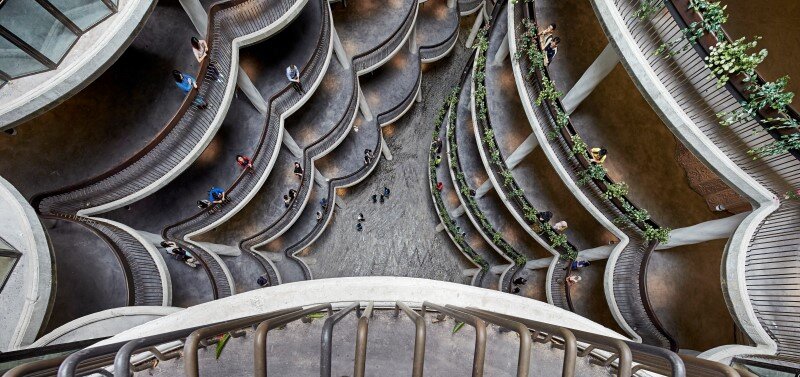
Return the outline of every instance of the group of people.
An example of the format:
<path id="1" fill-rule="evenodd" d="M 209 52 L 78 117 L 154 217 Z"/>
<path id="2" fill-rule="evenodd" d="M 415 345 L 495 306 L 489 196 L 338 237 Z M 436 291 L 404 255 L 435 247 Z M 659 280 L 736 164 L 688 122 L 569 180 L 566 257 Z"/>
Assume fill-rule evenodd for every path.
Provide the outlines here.
<path id="1" fill-rule="evenodd" d="M 193 268 L 197 268 L 197 262 L 193 255 L 184 249 L 179 245 L 175 242 L 171 241 L 162 241 L 160 244 L 165 250 L 167 254 L 171 255 L 174 259 L 178 260 Z"/>
<path id="2" fill-rule="evenodd" d="M 377 203 L 379 200 L 381 204 L 384 203 L 385 199 L 388 198 L 391 192 L 389 188 L 384 186 L 383 190 L 379 197 L 378 198 L 378 194 L 374 194 L 371 196 L 372 200 L 373 203 Z"/>
<path id="3" fill-rule="evenodd" d="M 554 35 L 557 26 L 555 23 L 551 23 L 548 27 L 539 31 L 538 35 L 540 43 L 541 48 L 544 53 L 544 61 L 545 65 L 549 65 L 557 53 L 558 46 L 560 43 L 560 37 Z"/>
<path id="4" fill-rule="evenodd" d="M 551 220 L 554 214 L 550 211 L 541 211 L 536 213 L 536 218 L 541 225 L 548 224 Z M 552 225 L 552 229 L 557 233 L 561 233 L 565 232 L 568 227 L 567 221 L 561 220 Z M 541 228 L 540 233 L 545 230 Z"/>
<path id="5" fill-rule="evenodd" d="M 177 86 L 184 94 L 188 94 L 194 89 L 198 89 L 197 79 L 193 76 L 187 73 L 176 70 L 172 70 L 172 76 Z M 208 56 L 209 48 L 207 41 L 193 36 L 190 41 L 194 55 L 198 63 L 202 63 Z M 300 72 L 297 66 L 292 64 L 286 68 L 286 75 L 287 79 L 295 90 L 302 95 L 306 93 L 300 81 Z M 212 80 L 222 82 L 223 75 L 219 71 L 214 62 L 212 61 L 207 64 L 206 76 Z M 198 93 L 193 100 L 193 104 L 200 109 L 204 109 L 209 105 L 204 97 Z"/>

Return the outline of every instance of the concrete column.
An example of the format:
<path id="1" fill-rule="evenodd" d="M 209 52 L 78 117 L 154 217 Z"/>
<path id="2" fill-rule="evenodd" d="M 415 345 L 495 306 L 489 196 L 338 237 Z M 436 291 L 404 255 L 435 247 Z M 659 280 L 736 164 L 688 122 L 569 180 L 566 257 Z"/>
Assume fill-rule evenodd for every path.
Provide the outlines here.
<path id="1" fill-rule="evenodd" d="M 373 120 L 373 116 L 366 100 L 360 87 L 360 85 L 358 90 L 359 98 L 359 107 L 366 122 L 367 121 L 368 122 Z"/>
<path id="2" fill-rule="evenodd" d="M 320 171 L 315 168 L 314 171 L 315 174 L 314 179 L 317 184 L 323 187 L 328 184 L 329 181 L 327 177 L 323 175 Z"/>
<path id="3" fill-rule="evenodd" d="M 381 151 L 386 159 L 386 160 L 391 161 L 393 158 L 390 150 L 387 143 L 386 143 L 382 133 L 381 136 Z"/>
<path id="4" fill-rule="evenodd" d="M 476 17 L 473 25 L 466 41 L 466 47 L 471 48 L 483 21 L 483 10 L 476 12 Z"/>
<path id="5" fill-rule="evenodd" d="M 465 213 L 465 209 L 464 205 L 459 205 L 459 207 L 458 207 L 449 213 L 449 214 L 451 218 L 457 218 L 464 214 Z"/>
<path id="6" fill-rule="evenodd" d="M 179 0 L 179 2 L 202 38 L 203 40 L 207 37 L 205 34 L 207 30 L 208 17 L 206 12 L 199 0 Z"/>
<path id="7" fill-rule="evenodd" d="M 479 199 L 487 193 L 494 188 L 492 184 L 490 179 L 486 179 L 483 183 L 476 191 L 475 199 Z"/>
<path id="8" fill-rule="evenodd" d="M 447 7 L 450 8 L 454 8 L 456 5 L 457 0 L 447 0 Z"/>
<path id="9" fill-rule="evenodd" d="M 657 246 L 656 250 L 662 250 L 679 246 L 690 245 L 713 240 L 728 238 L 736 229 L 739 225 L 750 212 L 746 212 L 721 219 L 713 220 L 708 221 L 687 227 L 672 230 L 670 236 L 670 240 L 666 243 Z"/>
<path id="10" fill-rule="evenodd" d="M 565 110 L 568 115 L 574 112 L 583 100 L 588 97 L 591 93 L 616 66 L 619 62 L 619 58 L 616 52 L 610 44 L 608 44 L 601 53 L 584 73 L 572 88 L 567 92 L 562 101 Z"/>
<path id="11" fill-rule="evenodd" d="M 288 148 L 290 152 L 295 158 L 299 159 L 303 159 L 303 152 L 302 150 L 290 134 L 284 130 L 283 134 L 283 138 L 282 143 Z"/>
<path id="12" fill-rule="evenodd" d="M 505 161 L 508 168 L 512 169 L 518 165 L 523 159 L 537 148 L 538 144 L 538 139 L 536 138 L 534 133 L 531 133 L 522 144 L 519 145 Z"/>
<path id="13" fill-rule="evenodd" d="M 616 245 L 606 245 L 590 249 L 583 250 L 578 253 L 578 257 L 580 260 L 591 261 L 603 260 L 608 258 Z M 533 270 L 537 269 L 548 268 L 554 257 L 548 257 L 528 261 L 523 268 Z"/>
<path id="14" fill-rule="evenodd" d="M 409 51 L 413 54 L 417 54 L 418 52 L 418 46 L 416 38 L 416 21 L 411 32 L 408 43 L 409 43 Z"/>
<path id="15" fill-rule="evenodd" d="M 435 230 L 437 233 L 443 231 L 445 228 L 444 224 L 441 222 L 436 226 Z"/>
<path id="16" fill-rule="evenodd" d="M 494 57 L 494 61 L 491 65 L 498 66 L 502 65 L 503 61 L 508 57 L 509 53 L 509 49 L 508 36 L 507 29 L 502 29 L 505 34 L 501 43 Z"/>
<path id="17" fill-rule="evenodd" d="M 263 115 L 267 114 L 269 107 L 266 101 L 243 69 L 240 67 L 238 68 L 237 83 L 238 87 L 245 95 L 257 110 Z"/>
<path id="18" fill-rule="evenodd" d="M 340 64 L 346 69 L 350 69 L 350 60 L 345 51 L 339 37 L 335 27 L 332 27 L 332 31 L 333 43 L 334 51 Z"/>
<path id="19" fill-rule="evenodd" d="M 422 102 L 423 99 L 422 94 L 422 87 L 420 86 L 417 92 L 416 98 L 416 102 L 418 103 Z"/>

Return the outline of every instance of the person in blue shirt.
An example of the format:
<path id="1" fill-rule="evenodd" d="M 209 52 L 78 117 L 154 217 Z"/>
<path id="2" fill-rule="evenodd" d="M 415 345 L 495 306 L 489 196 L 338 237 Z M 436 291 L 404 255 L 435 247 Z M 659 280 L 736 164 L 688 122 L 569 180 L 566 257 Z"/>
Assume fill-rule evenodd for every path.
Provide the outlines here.
<path id="1" fill-rule="evenodd" d="M 196 80 L 193 76 L 181 72 L 176 70 L 173 70 L 172 74 L 178 88 L 182 90 L 184 94 L 188 94 L 193 88 L 198 88 Z M 207 107 L 207 103 L 202 96 L 199 94 L 194 97 L 193 103 L 199 108 L 203 109 Z"/>
<path id="2" fill-rule="evenodd" d="M 208 192 L 208 199 L 212 204 L 216 204 L 221 203 L 226 200 L 225 195 L 225 191 L 222 189 L 218 187 L 212 187 Z"/>
<path id="3" fill-rule="evenodd" d="M 305 90 L 304 90 L 300 81 L 300 73 L 296 65 L 291 65 L 286 68 L 286 76 L 288 80 L 289 80 L 296 91 L 301 94 L 305 94 Z"/>

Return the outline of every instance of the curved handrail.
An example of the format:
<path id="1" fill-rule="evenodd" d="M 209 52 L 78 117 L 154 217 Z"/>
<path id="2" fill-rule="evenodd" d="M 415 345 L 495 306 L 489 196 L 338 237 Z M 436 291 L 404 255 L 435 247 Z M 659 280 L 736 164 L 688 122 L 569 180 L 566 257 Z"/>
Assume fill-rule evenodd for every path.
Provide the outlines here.
<path id="1" fill-rule="evenodd" d="M 351 58 L 357 74 L 363 74 L 375 69 L 377 64 L 388 59 L 392 53 L 396 52 L 409 35 L 415 23 L 419 2 L 415 0 L 411 0 L 412 4 L 401 26 L 393 31 L 393 33 L 383 41 L 377 44 L 368 50 L 355 55 Z"/>
<path id="2" fill-rule="evenodd" d="M 650 304 L 647 292 L 642 290 L 644 276 L 640 273 L 649 260 L 644 257 L 648 249 L 657 247 L 657 242 L 647 242 L 644 237 L 644 224 L 628 222 L 617 227 L 629 237 L 629 243 L 615 261 L 609 265 L 613 272 L 614 300 L 625 322 L 639 334 L 645 343 L 658 345 L 675 350 L 678 348 L 676 340 L 661 324 Z M 530 103 L 541 110 L 536 115 L 544 118 L 540 123 L 546 125 L 559 136 L 558 140 L 551 142 L 570 164 L 573 176 L 579 170 L 588 168 L 591 164 L 586 154 L 573 155 L 572 151 L 577 133 L 570 121 L 562 127 L 558 126 L 557 113 L 565 113 L 560 100 L 551 101 L 545 100 L 539 105 L 535 104 L 537 95 L 542 89 L 541 79 L 549 79 L 549 70 L 545 68 L 533 70 L 533 75 L 525 82 Z M 612 220 L 622 216 L 626 213 L 622 206 L 638 209 L 626 196 L 608 199 L 601 196 L 613 182 L 607 175 L 602 179 L 591 179 L 593 189 L 586 187 L 582 188 L 588 196 L 595 199 L 604 215 Z M 515 31 L 524 17 L 530 19 L 535 25 L 535 9 L 528 3 L 517 5 L 524 12 L 515 12 Z M 523 72 L 531 72 L 530 62 L 520 58 L 519 63 Z M 654 228 L 660 228 L 653 220 L 647 220 L 647 224 Z"/>
<path id="3" fill-rule="evenodd" d="M 314 172 L 314 161 L 321 156 L 335 147 L 346 134 L 356 115 L 358 104 L 358 91 L 359 85 L 357 77 L 353 73 L 352 78 L 352 88 L 347 108 L 335 126 L 324 135 L 303 149 L 303 172 Z M 299 187 L 298 193 L 288 209 L 279 218 L 259 232 L 240 241 L 239 248 L 243 250 L 248 250 L 260 246 L 274 238 L 286 229 L 304 209 L 304 205 L 298 203 L 305 203 L 304 199 L 309 195 L 313 186 L 311 179 L 311 174 L 304 174 Z"/>
<path id="4" fill-rule="evenodd" d="M 457 0 L 458 5 L 460 13 L 462 16 L 471 14 L 478 10 L 484 2 L 484 0 Z"/>
<path id="5" fill-rule="evenodd" d="M 60 214 L 58 215 L 42 215 L 43 218 L 66 221 L 80 225 L 88 229 L 104 241 L 113 251 L 124 271 L 128 295 L 127 306 L 137 305 L 156 306 L 164 305 L 165 294 L 164 285 L 156 262 L 144 246 L 134 237 L 126 231 L 111 224 L 80 216 Z"/>
<path id="6" fill-rule="evenodd" d="M 449 35 L 442 41 L 428 45 L 424 45 L 420 44 L 419 49 L 419 55 L 424 62 L 429 62 L 441 57 L 447 53 L 455 44 L 459 34 L 460 29 L 459 24 L 459 16 L 461 13 L 461 6 L 459 2 L 455 1 L 454 11 L 455 13 L 455 20 L 453 29 Z"/>
<path id="7" fill-rule="evenodd" d="M 701 22 L 703 17 L 699 14 L 694 12 L 690 13 L 689 6 L 689 0 L 665 0 L 664 3 L 673 17 L 683 30 L 694 22 Z M 748 91 L 746 88 L 748 84 L 743 81 L 744 77 L 740 75 L 733 77 L 726 83 L 725 87 L 734 98 L 740 103 L 745 102 Z M 693 48 L 703 60 L 710 55 L 711 48 L 721 41 L 718 39 L 718 35 L 711 33 L 706 33 L 699 38 Z M 758 120 L 761 121 L 784 117 L 776 110 L 765 108 L 761 108 L 756 112 Z M 771 129 L 763 122 L 759 122 L 764 129 L 776 140 L 780 140 L 780 136 L 797 132 L 797 130 L 791 131 L 787 129 L 777 130 Z M 800 114 L 789 104 L 786 108 L 787 115 L 797 121 L 800 121 Z M 756 70 L 755 75 L 755 83 L 759 84 L 763 84 L 767 81 Z M 732 39 L 722 26 L 719 36 L 723 36 L 725 41 L 730 42 Z M 791 148 L 790 152 L 796 160 L 800 160 L 800 151 Z"/>
<path id="8" fill-rule="evenodd" d="M 225 191 L 228 201 L 214 205 L 206 210 L 202 210 L 187 218 L 164 228 L 161 233 L 166 238 L 176 241 L 185 241 L 185 237 L 191 233 L 198 231 L 215 223 L 221 217 L 228 215 L 246 200 L 247 196 L 253 194 L 253 190 L 257 190 L 266 178 L 277 154 L 282 132 L 282 115 L 302 99 L 303 95 L 294 90 L 292 86 L 288 84 L 270 97 L 268 102 L 270 110 L 252 158 L 253 170 L 243 169 L 230 187 Z M 323 2 L 319 36 L 315 49 L 310 61 L 303 67 L 300 76 L 314 79 L 322 74 L 322 70 L 327 64 L 326 54 L 330 51 L 331 27 L 330 11 L 327 2 Z"/>
<path id="9" fill-rule="evenodd" d="M 211 138 L 206 134 L 217 126 L 216 121 L 221 115 L 212 113 L 212 109 L 225 107 L 225 100 L 231 100 L 232 86 L 231 75 L 220 76 L 221 83 L 206 76 L 209 63 L 213 61 L 220 70 L 230 65 L 234 47 L 233 39 L 264 28 L 279 20 L 298 0 L 281 0 L 267 4 L 262 0 L 231 0 L 216 3 L 209 10 L 209 20 L 206 34 L 209 47 L 209 56 L 201 62 L 198 74 L 198 88 L 190 91 L 176 113 L 160 132 L 143 148 L 126 160 L 101 174 L 63 188 L 35 195 L 30 201 L 39 213 L 74 213 L 116 203 L 115 208 L 120 206 L 119 201 L 158 183 L 185 159 L 199 150 Z M 234 22 L 234 26 L 227 20 L 228 10 L 243 5 L 257 9 L 264 19 L 247 23 Z M 210 104 L 210 109 L 202 110 L 191 104 L 198 95 L 202 95 Z M 227 31 L 226 27 L 234 27 L 236 35 Z M 219 45 L 229 48 L 215 48 Z M 114 209 L 110 207 L 102 210 Z"/>

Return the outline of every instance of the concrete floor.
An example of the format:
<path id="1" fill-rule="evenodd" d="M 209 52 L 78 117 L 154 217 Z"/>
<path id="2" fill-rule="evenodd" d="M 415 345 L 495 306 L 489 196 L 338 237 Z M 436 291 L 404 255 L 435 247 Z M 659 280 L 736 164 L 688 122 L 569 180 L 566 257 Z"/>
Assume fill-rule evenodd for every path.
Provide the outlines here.
<path id="1" fill-rule="evenodd" d="M 699 244 L 658 251 L 653 254 L 647 272 L 647 289 L 654 309 L 658 314 L 659 319 L 665 327 L 677 340 L 681 348 L 702 351 L 721 345 L 736 343 L 734 339 L 734 324 L 723 298 L 721 283 L 719 276 L 721 259 L 726 240 L 717 240 Z M 679 301 L 686 305 L 676 305 Z"/>
<path id="2" fill-rule="evenodd" d="M 173 69 L 194 72 L 198 69 L 189 41 L 196 31 L 177 0 L 161 0 L 141 31 L 130 46 L 112 66 L 86 88 L 52 110 L 19 126 L 17 136 L 0 135 L 0 174 L 11 182 L 28 198 L 37 193 L 62 187 L 99 174 L 122 162 L 145 146 L 167 123 L 181 104 L 184 96 L 176 87 L 170 75 Z"/>
<path id="3" fill-rule="evenodd" d="M 606 298 L 604 290 L 604 275 L 607 263 L 606 260 L 594 261 L 590 266 L 580 269 L 572 274 L 580 276 L 582 280 L 578 283 L 570 287 L 570 296 L 575 312 L 620 333 L 625 333 L 618 324 L 611 313 Z"/>
<path id="4" fill-rule="evenodd" d="M 55 296 L 52 313 L 47 323 L 43 325 L 43 333 L 47 333 L 56 328 L 74 319 L 104 310 L 128 305 L 128 286 L 122 264 L 117 254 L 107 243 L 88 228 L 77 223 L 60 220 L 44 220 L 43 224 L 47 231 L 51 240 L 55 267 L 53 292 Z"/>
<path id="5" fill-rule="evenodd" d="M 432 46 L 444 42 L 451 34 L 451 32 L 459 22 L 459 16 L 456 7 L 450 8 L 447 7 L 447 0 L 431 0 L 420 4 L 416 22 L 416 29 L 417 43 L 421 46 Z"/>
<path id="6" fill-rule="evenodd" d="M 349 1 L 346 8 L 341 2 L 331 5 L 332 13 L 337 33 L 348 56 L 352 57 L 368 51 L 388 38 L 394 31 L 398 29 L 408 14 L 409 8 L 414 4 L 407 0 L 371 0 L 369 1 Z"/>
<path id="7" fill-rule="evenodd" d="M 758 43 L 758 48 L 765 48 L 770 52 L 763 63 L 759 65 L 758 70 L 767 80 L 774 80 L 787 74 L 791 78 L 787 90 L 796 93 L 800 93 L 800 67 L 796 63 L 800 58 L 800 5 L 797 1 L 789 0 L 772 0 L 755 2 L 744 0 L 728 0 L 723 3 L 727 6 L 728 21 L 724 27 L 733 39 L 745 37 L 750 41 L 754 35 L 764 37 Z M 799 103 L 795 101 L 795 109 Z"/>

